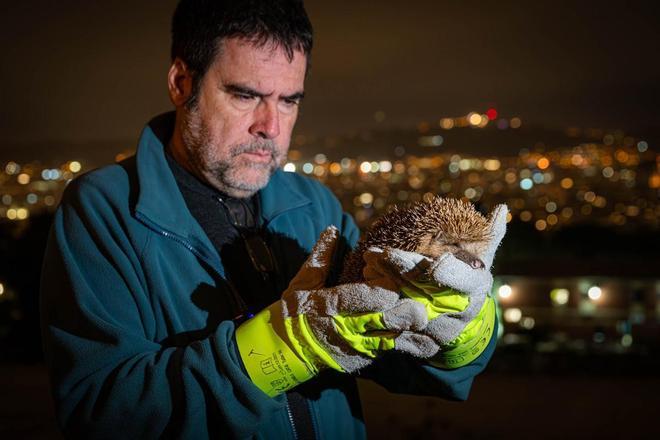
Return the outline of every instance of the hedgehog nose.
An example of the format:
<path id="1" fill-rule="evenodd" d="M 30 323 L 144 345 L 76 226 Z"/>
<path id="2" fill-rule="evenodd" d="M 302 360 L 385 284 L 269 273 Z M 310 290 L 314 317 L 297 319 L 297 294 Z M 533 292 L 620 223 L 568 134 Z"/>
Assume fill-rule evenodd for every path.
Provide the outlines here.
<path id="1" fill-rule="evenodd" d="M 485 264 L 479 259 L 478 258 L 474 258 L 470 263 L 471 267 L 475 269 L 481 269 L 485 268 Z"/>

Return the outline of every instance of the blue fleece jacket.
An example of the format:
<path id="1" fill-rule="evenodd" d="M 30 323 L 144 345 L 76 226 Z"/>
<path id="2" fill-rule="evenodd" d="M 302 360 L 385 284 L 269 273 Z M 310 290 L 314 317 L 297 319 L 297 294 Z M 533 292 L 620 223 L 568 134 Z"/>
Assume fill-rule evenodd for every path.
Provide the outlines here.
<path id="1" fill-rule="evenodd" d="M 70 183 L 57 212 L 45 257 L 42 278 L 41 307 L 44 344 L 58 419 L 66 436 L 92 438 L 294 438 L 285 394 L 271 399 L 251 383 L 238 356 L 234 338 L 235 317 L 243 313 L 237 293 L 225 280 L 222 261 L 206 235 L 188 210 L 167 163 L 162 142 L 149 124 L 141 136 L 136 157 L 86 174 Z M 338 226 L 347 243 L 353 246 L 360 232 L 328 189 L 316 181 L 296 174 L 278 171 L 259 194 L 262 210 L 262 220 L 269 233 L 271 250 L 278 261 L 282 291 L 297 271 L 320 234 L 330 223 Z M 474 376 L 483 369 L 494 348 L 494 339 L 484 353 L 472 364 L 455 370 L 440 370 L 395 353 L 380 360 L 363 374 L 394 392 L 442 396 L 451 399 L 466 399 Z M 328 370 L 299 388 L 308 399 L 317 438 L 364 438 L 365 432 L 354 377 Z"/>

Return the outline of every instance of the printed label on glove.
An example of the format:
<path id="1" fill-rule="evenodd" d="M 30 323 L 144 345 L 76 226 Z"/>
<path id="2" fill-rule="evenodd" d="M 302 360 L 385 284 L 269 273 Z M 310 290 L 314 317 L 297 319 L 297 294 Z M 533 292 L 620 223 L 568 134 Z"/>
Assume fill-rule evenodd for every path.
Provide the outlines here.
<path id="1" fill-rule="evenodd" d="M 278 395 L 310 379 L 315 375 L 278 334 L 285 334 L 281 319 L 281 304 L 277 302 L 241 325 L 236 331 L 236 338 L 240 355 L 250 378 L 255 385 L 271 397 Z"/>

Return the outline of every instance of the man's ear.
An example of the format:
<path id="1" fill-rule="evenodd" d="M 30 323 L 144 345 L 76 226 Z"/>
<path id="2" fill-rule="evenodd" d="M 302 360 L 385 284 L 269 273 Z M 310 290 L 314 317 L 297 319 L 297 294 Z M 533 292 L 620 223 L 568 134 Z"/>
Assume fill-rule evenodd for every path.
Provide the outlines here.
<path id="1" fill-rule="evenodd" d="M 178 108 L 186 104 L 190 98 L 192 91 L 193 76 L 192 73 L 184 61 L 177 57 L 171 64 L 168 74 L 168 88 L 170 99 L 174 106 Z"/>

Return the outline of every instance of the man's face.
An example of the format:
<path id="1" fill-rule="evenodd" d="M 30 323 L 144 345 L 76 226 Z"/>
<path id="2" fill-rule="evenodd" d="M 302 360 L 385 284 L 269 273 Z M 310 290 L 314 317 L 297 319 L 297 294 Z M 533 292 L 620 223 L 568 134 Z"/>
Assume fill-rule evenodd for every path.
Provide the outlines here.
<path id="1" fill-rule="evenodd" d="M 270 177 L 286 158 L 293 129 L 303 94 L 306 69 L 306 56 L 301 52 L 295 50 L 293 60 L 289 60 L 283 49 L 269 45 L 257 47 L 244 40 L 230 39 L 224 41 L 219 53 L 202 80 L 196 105 L 184 112 L 181 135 L 190 167 L 214 187 L 234 197 L 249 197 L 267 184 Z"/>

